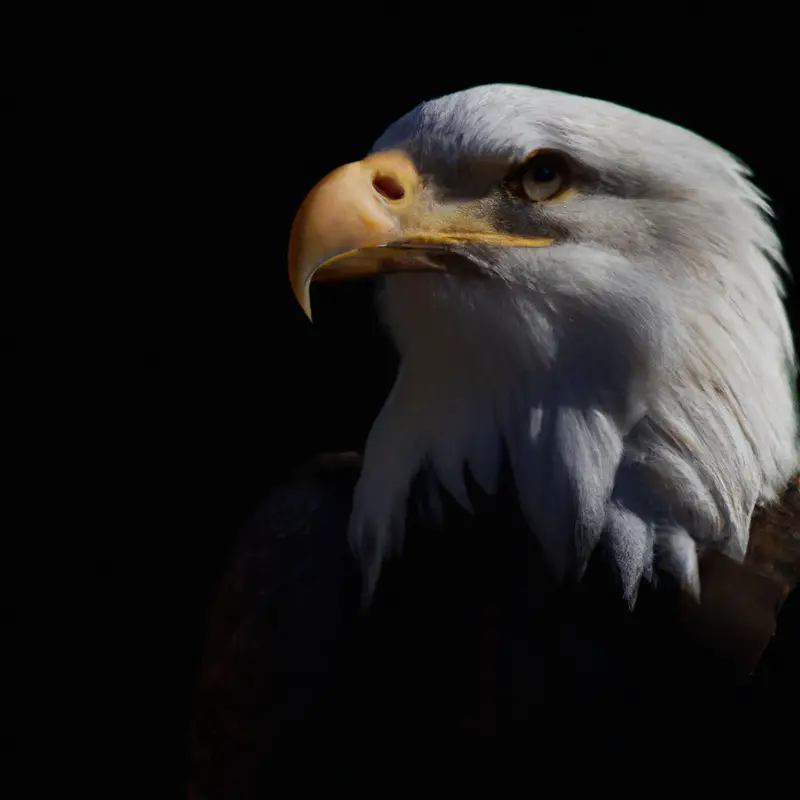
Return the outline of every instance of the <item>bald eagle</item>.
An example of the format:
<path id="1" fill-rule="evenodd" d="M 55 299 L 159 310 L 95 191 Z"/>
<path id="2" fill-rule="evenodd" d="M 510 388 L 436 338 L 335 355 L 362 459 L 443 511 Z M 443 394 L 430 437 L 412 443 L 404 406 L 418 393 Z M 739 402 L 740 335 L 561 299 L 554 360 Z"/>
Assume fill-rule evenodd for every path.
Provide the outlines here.
<path id="1" fill-rule="evenodd" d="M 351 753 L 380 752 L 399 740 L 410 753 L 524 732 L 567 708 L 581 708 L 583 731 L 592 730 L 592 708 L 635 722 L 631 708 L 686 720 L 712 700 L 742 698 L 763 666 L 781 606 L 795 583 L 800 562 L 800 453 L 795 390 L 797 363 L 782 297 L 784 263 L 765 199 L 736 158 L 686 129 L 607 102 L 521 86 L 491 84 L 423 103 L 391 125 L 364 160 L 339 168 L 314 187 L 297 213 L 289 241 L 289 283 L 309 318 L 312 281 L 377 278 L 380 313 L 401 360 L 395 386 L 371 429 L 363 455 L 325 457 L 275 491 L 240 538 L 213 620 L 193 731 L 193 793 L 198 799 L 254 796 L 286 754 L 336 745 Z M 596 747 L 640 747 L 634 724 L 619 736 L 599 737 Z"/>

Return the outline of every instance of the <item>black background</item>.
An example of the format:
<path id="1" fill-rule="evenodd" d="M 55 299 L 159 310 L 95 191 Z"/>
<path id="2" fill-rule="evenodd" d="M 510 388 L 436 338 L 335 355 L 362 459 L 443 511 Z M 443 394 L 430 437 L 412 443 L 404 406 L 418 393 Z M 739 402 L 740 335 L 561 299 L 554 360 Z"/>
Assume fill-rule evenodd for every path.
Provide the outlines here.
<path id="1" fill-rule="evenodd" d="M 20 209 L 46 209 L 26 231 L 4 302 L 18 412 L 19 476 L 38 476 L 21 525 L 27 553 L 7 566 L 17 607 L 27 606 L 32 588 L 58 576 L 67 613 L 56 600 L 45 613 L 72 642 L 69 651 L 79 673 L 84 643 L 94 654 L 84 677 L 103 690 L 114 715 L 121 701 L 147 704 L 144 682 L 174 687 L 170 697 L 188 711 L 208 612 L 236 532 L 278 481 L 315 452 L 360 449 L 393 378 L 396 361 L 374 318 L 369 285 L 322 287 L 314 295 L 315 324 L 310 326 L 292 297 L 286 277 L 286 246 L 292 217 L 308 189 L 332 168 L 363 156 L 385 127 L 420 101 L 485 82 L 515 82 L 599 97 L 680 123 L 728 148 L 753 167 L 757 184 L 771 197 L 790 265 L 800 262 L 798 179 L 791 51 L 780 44 L 780 26 L 739 19 L 729 31 L 680 19 L 670 32 L 654 21 L 635 34 L 613 19 L 514 15 L 495 32 L 472 18 L 434 29 L 417 12 L 328 31 L 315 11 L 316 38 L 306 36 L 301 22 L 265 22 L 263 39 L 243 22 L 217 33 L 211 19 L 173 35 L 164 67 L 151 64 L 147 50 L 134 50 L 123 81 L 82 88 L 56 101 L 23 101 L 8 117 L 23 174 Z M 798 288 L 790 284 L 789 309 L 798 304 Z M 54 509 L 54 523 L 43 523 L 45 505 Z M 133 677 L 114 679 L 119 668 Z"/>

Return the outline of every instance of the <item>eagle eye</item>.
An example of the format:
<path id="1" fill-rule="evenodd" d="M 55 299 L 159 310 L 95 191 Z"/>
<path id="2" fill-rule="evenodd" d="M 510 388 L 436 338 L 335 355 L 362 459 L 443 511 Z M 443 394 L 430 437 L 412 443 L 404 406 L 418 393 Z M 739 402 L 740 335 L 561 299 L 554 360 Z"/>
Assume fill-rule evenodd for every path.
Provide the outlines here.
<path id="1" fill-rule="evenodd" d="M 548 150 L 537 150 L 532 153 L 518 169 L 512 184 L 519 194 L 531 201 L 536 203 L 554 200 L 565 192 L 570 186 L 571 176 L 568 159 L 559 152 Z"/>

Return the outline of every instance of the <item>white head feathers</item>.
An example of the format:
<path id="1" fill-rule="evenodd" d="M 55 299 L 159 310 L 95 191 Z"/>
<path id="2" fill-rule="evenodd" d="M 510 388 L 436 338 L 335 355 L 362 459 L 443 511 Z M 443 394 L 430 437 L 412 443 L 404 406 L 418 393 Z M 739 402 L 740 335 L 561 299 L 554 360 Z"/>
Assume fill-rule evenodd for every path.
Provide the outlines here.
<path id="1" fill-rule="evenodd" d="M 797 369 L 780 284 L 781 255 L 764 200 L 739 162 L 711 143 L 679 127 L 604 102 L 520 86 L 486 86 L 422 104 L 389 128 L 374 149 L 403 149 L 439 186 L 455 195 L 481 185 L 480 164 L 510 165 L 538 147 L 556 148 L 584 164 L 587 182 L 575 197 L 547 208 L 550 222 L 563 228 L 566 236 L 551 248 L 477 248 L 474 255 L 491 279 L 472 280 L 454 275 L 409 274 L 386 277 L 380 298 L 384 318 L 402 359 L 397 381 L 370 434 L 351 520 L 350 539 L 362 559 L 370 592 L 386 556 L 401 546 L 409 487 L 417 472 L 428 464 L 443 488 L 465 505 L 464 469 L 490 492 L 497 478 L 503 449 L 509 454 L 521 505 L 557 576 L 578 570 L 602 534 L 608 537 L 629 598 L 654 566 L 668 570 L 687 586 L 697 588 L 697 550 L 708 545 L 743 558 L 753 507 L 771 497 L 800 466 L 794 384 Z"/>

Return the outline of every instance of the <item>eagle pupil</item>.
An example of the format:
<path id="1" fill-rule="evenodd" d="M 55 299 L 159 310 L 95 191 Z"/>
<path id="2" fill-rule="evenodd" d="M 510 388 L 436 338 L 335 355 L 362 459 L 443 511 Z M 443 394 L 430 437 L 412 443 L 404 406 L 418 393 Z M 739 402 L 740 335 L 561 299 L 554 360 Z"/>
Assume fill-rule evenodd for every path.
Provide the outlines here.
<path id="1" fill-rule="evenodd" d="M 554 180 L 556 176 L 555 171 L 551 166 L 542 164 L 544 165 L 535 165 L 533 172 L 533 179 L 537 182 L 546 183 Z"/>

